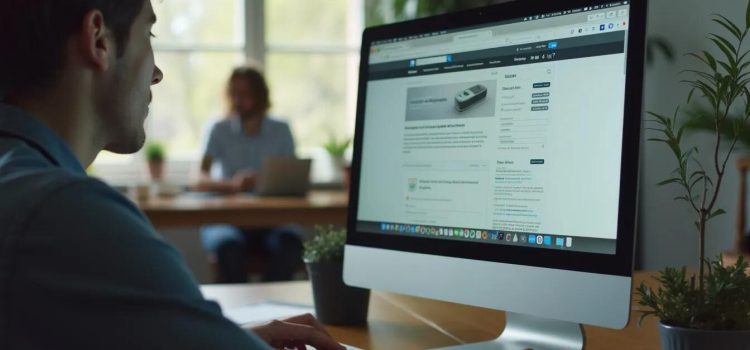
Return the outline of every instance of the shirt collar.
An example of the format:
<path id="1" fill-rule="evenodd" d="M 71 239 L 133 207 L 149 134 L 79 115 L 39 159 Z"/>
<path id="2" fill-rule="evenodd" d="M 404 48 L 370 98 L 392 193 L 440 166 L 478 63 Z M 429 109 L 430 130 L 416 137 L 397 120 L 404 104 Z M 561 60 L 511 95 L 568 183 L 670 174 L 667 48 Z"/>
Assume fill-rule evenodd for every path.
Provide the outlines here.
<path id="1" fill-rule="evenodd" d="M 12 137 L 22 140 L 38 151 L 53 164 L 69 171 L 85 175 L 85 171 L 80 163 L 70 149 L 58 135 L 34 116 L 29 113 L 11 105 L 0 103 L 0 137 Z"/>
<path id="2" fill-rule="evenodd" d="M 232 132 L 240 134 L 246 135 L 242 126 L 241 120 L 239 116 L 232 116 L 230 120 L 230 125 Z M 260 135 L 266 134 L 268 130 L 268 125 L 267 120 L 268 116 L 264 116 L 261 123 L 259 134 Z M 252 136 L 257 136 L 256 134 Z"/>

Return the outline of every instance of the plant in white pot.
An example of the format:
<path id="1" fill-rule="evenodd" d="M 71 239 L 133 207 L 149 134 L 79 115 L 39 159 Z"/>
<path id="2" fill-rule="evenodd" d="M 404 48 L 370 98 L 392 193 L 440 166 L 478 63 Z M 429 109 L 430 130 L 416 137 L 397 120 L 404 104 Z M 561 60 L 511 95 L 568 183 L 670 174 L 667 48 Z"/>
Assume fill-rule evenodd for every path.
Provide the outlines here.
<path id="1" fill-rule="evenodd" d="M 370 291 L 366 289 L 348 286 L 343 283 L 343 264 L 344 248 L 346 240 L 346 229 L 332 226 L 325 227 L 315 226 L 315 237 L 304 244 L 304 259 L 311 279 L 316 316 L 321 322 L 331 325 L 361 325 L 367 323 Z"/>
<path id="2" fill-rule="evenodd" d="M 148 165 L 150 176 L 153 181 L 158 182 L 162 180 L 164 171 L 164 164 L 166 157 L 166 153 L 165 149 L 163 145 L 159 143 L 148 143 L 145 147 L 145 154 Z"/>
<path id="3" fill-rule="evenodd" d="M 340 140 L 330 136 L 329 141 L 324 144 L 324 148 L 331 157 L 336 171 L 344 185 L 344 187 L 348 190 L 350 178 L 350 166 L 346 163 L 345 154 L 351 144 L 352 140 L 351 138 L 347 138 Z"/>
<path id="4" fill-rule="evenodd" d="M 649 112 L 657 126 L 649 129 L 660 135 L 649 140 L 663 143 L 668 146 L 678 164 L 671 177 L 658 184 L 677 186 L 682 193 L 674 199 L 685 203 L 694 215 L 699 247 L 698 268 L 693 274 L 686 269 L 666 268 L 656 277 L 661 286 L 655 290 L 642 283 L 637 290 L 640 304 L 647 308 L 642 317 L 654 315 L 660 318 L 659 328 L 663 349 L 697 350 L 702 349 L 750 349 L 750 278 L 745 272 L 749 264 L 741 258 L 734 266 L 723 266 L 720 259 L 706 259 L 705 246 L 708 221 L 726 212 L 716 206 L 727 164 L 737 144 L 742 124 L 746 123 L 750 115 L 750 55 L 743 45 L 750 29 L 750 6 L 749 2 L 745 22 L 741 27 L 722 15 L 715 15 L 713 21 L 725 31 L 725 35 L 709 34 L 708 38 L 721 54 L 715 56 L 706 51 L 688 54 L 701 62 L 702 69 L 684 71 L 691 77 L 682 81 L 692 86 L 686 102 L 697 104 L 708 111 L 713 124 L 713 141 L 707 153 L 698 147 L 684 145 L 683 136 L 687 125 L 679 119 L 679 108 L 672 117 Z M 700 151 L 710 155 L 710 163 L 706 167 L 695 157 Z M 728 135 L 720 130 L 729 122 L 733 123 L 733 131 Z M 742 118 L 730 119 L 730 112 L 742 110 Z"/>

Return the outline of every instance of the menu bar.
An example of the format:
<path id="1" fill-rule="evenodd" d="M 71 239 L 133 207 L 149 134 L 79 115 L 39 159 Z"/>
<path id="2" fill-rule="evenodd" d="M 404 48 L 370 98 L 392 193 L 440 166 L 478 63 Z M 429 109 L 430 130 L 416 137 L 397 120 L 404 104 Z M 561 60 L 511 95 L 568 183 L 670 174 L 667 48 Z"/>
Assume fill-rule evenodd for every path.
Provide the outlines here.
<path id="1" fill-rule="evenodd" d="M 428 57 L 374 64 L 369 66 L 369 80 L 387 79 L 480 69 L 511 66 L 572 59 L 604 55 L 623 53 L 625 49 L 625 30 L 557 40 L 537 42 L 526 44 Z"/>

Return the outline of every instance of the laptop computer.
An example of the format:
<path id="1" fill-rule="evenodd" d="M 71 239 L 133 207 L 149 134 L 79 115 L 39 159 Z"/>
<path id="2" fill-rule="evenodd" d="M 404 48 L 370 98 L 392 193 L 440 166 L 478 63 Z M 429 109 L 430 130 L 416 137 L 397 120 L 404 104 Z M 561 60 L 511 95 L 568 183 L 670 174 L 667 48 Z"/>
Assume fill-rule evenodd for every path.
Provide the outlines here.
<path id="1" fill-rule="evenodd" d="M 311 159 L 300 159 L 293 157 L 269 157 L 264 159 L 255 189 L 254 194 L 260 196 L 275 196 L 302 197 L 306 195 L 310 187 L 310 179 Z"/>

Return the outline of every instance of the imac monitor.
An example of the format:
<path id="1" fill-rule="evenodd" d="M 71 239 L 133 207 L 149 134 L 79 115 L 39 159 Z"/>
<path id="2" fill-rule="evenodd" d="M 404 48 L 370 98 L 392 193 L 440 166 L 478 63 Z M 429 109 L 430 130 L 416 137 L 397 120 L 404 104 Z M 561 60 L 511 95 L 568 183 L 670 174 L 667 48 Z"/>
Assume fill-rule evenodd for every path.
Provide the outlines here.
<path id="1" fill-rule="evenodd" d="M 478 349 L 553 348 L 581 348 L 584 340 L 580 323 L 622 329 L 629 321 L 635 222 L 646 8 L 646 1 L 616 1 L 574 0 L 544 1 L 520 0 L 484 8 L 366 29 L 363 35 L 344 278 L 347 284 L 507 311 L 507 326 L 498 341 L 473 346 Z"/>

